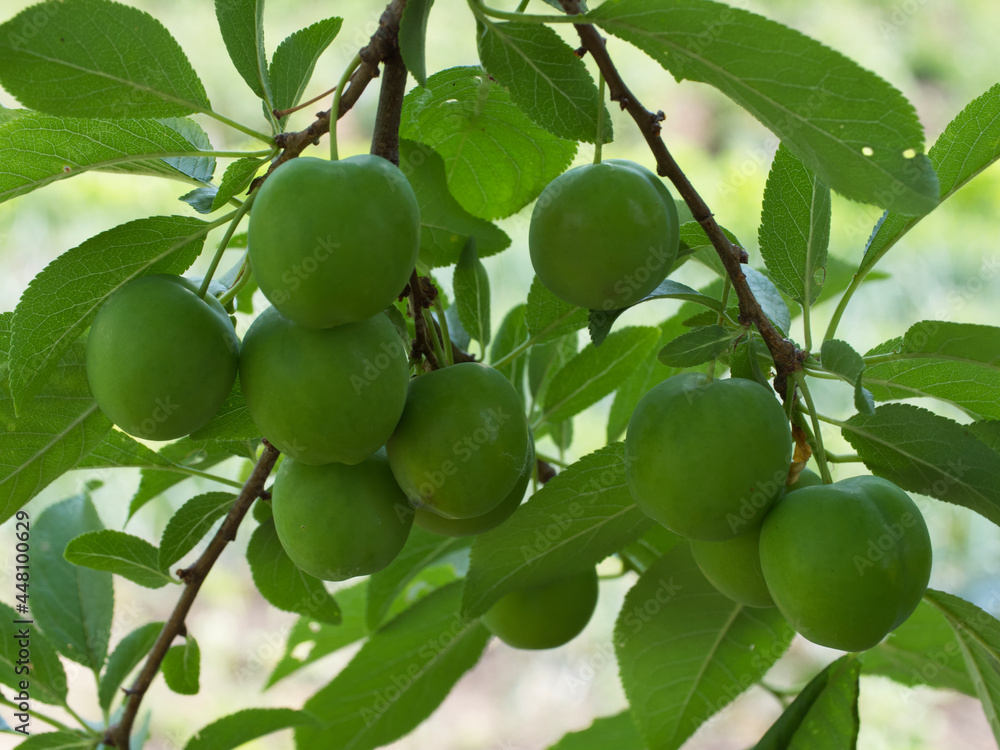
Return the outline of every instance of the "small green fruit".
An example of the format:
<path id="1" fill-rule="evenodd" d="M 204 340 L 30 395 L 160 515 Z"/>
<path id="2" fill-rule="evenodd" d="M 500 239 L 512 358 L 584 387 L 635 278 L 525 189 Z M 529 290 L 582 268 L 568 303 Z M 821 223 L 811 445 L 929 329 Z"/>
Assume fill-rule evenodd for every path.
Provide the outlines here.
<path id="1" fill-rule="evenodd" d="M 776 606 L 766 586 L 761 569 L 759 550 L 760 526 L 731 539 L 718 542 L 691 540 L 691 548 L 694 558 L 702 572 L 717 590 L 737 602 L 752 607 L 771 607 Z"/>
<path id="2" fill-rule="evenodd" d="M 149 440 L 172 440 L 201 428 L 216 414 L 231 390 L 236 377 L 240 345 L 228 315 L 215 297 L 200 298 L 195 283 L 175 275 L 150 275 L 130 281 L 109 297 L 95 317 L 87 341 L 86 358 L 88 382 L 100 408 L 120 429 L 137 438 Z"/>

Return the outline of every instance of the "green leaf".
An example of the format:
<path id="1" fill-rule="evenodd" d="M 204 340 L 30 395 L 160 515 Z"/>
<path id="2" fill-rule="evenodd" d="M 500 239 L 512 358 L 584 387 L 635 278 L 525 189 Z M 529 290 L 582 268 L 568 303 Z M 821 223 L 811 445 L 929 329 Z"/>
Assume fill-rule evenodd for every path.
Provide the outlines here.
<path id="1" fill-rule="evenodd" d="M 434 0 L 410 0 L 404 9 L 400 22 L 398 34 L 398 42 L 401 55 L 407 69 L 421 87 L 426 87 L 427 83 L 425 51 L 428 18 Z"/>
<path id="2" fill-rule="evenodd" d="M 633 717 L 647 745 L 663 750 L 679 748 L 703 723 L 758 680 L 786 650 L 795 633 L 775 609 L 748 609 L 717 592 L 701 573 L 693 559 L 688 545 L 680 545 L 667 552 L 641 576 L 626 596 L 616 624 L 614 640 L 622 682 L 631 707 Z"/>
<path id="3" fill-rule="evenodd" d="M 102 524 L 88 495 L 79 495 L 49 506 L 32 525 L 32 585 L 31 605 L 35 618 L 60 653 L 98 673 L 106 659 L 114 606 L 112 574 L 74 566 L 62 554 L 71 540 L 84 533 L 101 530 Z"/>
<path id="4" fill-rule="evenodd" d="M 611 747 L 617 750 L 645 750 L 645 746 L 628 710 L 614 716 L 598 718 L 587 729 L 567 734 L 548 750 L 606 750 Z"/>
<path id="5" fill-rule="evenodd" d="M 931 496 L 943 501 L 967 507 L 1000 526 L 1000 455 L 978 439 L 965 427 L 951 420 L 915 406 L 904 404 L 887 404 L 878 406 L 872 416 L 858 414 L 850 418 L 841 428 L 844 437 L 855 449 L 871 472 L 887 479 L 905 490 Z"/>
<path id="6" fill-rule="evenodd" d="M 243 192 L 249 185 L 261 166 L 267 163 L 266 159 L 260 159 L 256 157 L 245 157 L 232 162 L 227 168 L 211 205 L 211 211 L 219 210 L 227 204 L 229 200 Z"/>
<path id="7" fill-rule="evenodd" d="M 767 316 L 782 332 L 787 332 L 791 324 L 791 314 L 780 292 L 770 279 L 755 269 L 744 265 L 743 270 L 748 285 Z"/>
<path id="8" fill-rule="evenodd" d="M 111 430 L 96 448 L 76 465 L 76 469 L 115 468 L 131 467 L 136 468 L 144 468 L 152 466 L 170 467 L 170 462 L 124 433 L 117 430 Z"/>
<path id="9" fill-rule="evenodd" d="M 323 725 L 321 729 L 301 728 L 296 731 L 296 746 L 341 750 L 369 750 L 389 743 L 407 734 L 435 710 L 461 676 L 479 659 L 490 637 L 489 631 L 476 620 L 465 619 L 458 612 L 462 586 L 456 582 L 430 594 L 392 620 L 373 635 L 352 660 L 333 680 L 306 702 L 304 709 L 321 718 Z"/>
<path id="10" fill-rule="evenodd" d="M 161 671 L 167 685 L 173 692 L 183 695 L 193 695 L 198 693 L 200 689 L 200 649 L 195 639 L 189 633 L 185 638 L 184 644 L 172 646 L 167 652 L 161 665 Z"/>
<path id="11" fill-rule="evenodd" d="M 542 403 L 548 386 L 552 382 L 553 378 L 578 352 L 579 342 L 576 333 L 566 335 L 554 341 L 537 345 L 531 347 L 528 359 L 528 377 L 529 389 L 536 403 Z"/>
<path id="12" fill-rule="evenodd" d="M 940 184 L 940 202 L 950 197 L 977 175 L 1000 158 L 1000 84 L 996 84 L 984 94 L 973 101 L 949 124 L 928 153 L 929 161 L 937 173 Z M 864 256 L 858 268 L 858 274 L 863 278 L 875 265 L 919 220 L 888 211 L 878 222 L 867 244 Z"/>
<path id="13" fill-rule="evenodd" d="M 420 262 L 429 268 L 451 265 L 457 263 L 468 239 L 474 236 L 479 259 L 501 252 L 512 242 L 507 234 L 490 222 L 471 215 L 463 209 L 449 191 L 444 162 L 436 152 L 422 144 L 400 139 L 400 167 L 414 191 L 420 208 L 421 230 Z"/>
<path id="14" fill-rule="evenodd" d="M 586 309 L 561 300 L 549 291 L 536 276 L 533 280 L 527 298 L 527 307 L 525 311 L 525 319 L 528 331 L 537 344 L 556 338 L 588 326 L 588 313 Z"/>
<path id="15" fill-rule="evenodd" d="M 835 339 L 830 339 L 823 342 L 821 350 L 821 358 L 824 369 L 838 375 L 855 387 L 855 407 L 859 413 L 870 416 L 874 413 L 874 406 L 871 393 L 864 389 L 863 384 L 865 365 L 863 358 L 848 343 Z"/>
<path id="16" fill-rule="evenodd" d="M 692 367 L 709 361 L 718 357 L 729 348 L 736 336 L 741 335 L 718 325 L 696 327 L 676 337 L 660 349 L 658 356 L 659 361 L 666 366 L 676 368 Z"/>
<path id="17" fill-rule="evenodd" d="M 654 524 L 649 530 L 638 539 L 623 547 L 619 552 L 624 560 L 628 560 L 640 574 L 644 572 L 668 551 L 683 541 L 682 537 L 671 532 L 659 524 Z"/>
<path id="18" fill-rule="evenodd" d="M 678 263 L 684 258 L 689 255 L 716 271 L 719 276 L 724 277 L 726 272 L 718 255 L 707 234 L 697 221 L 692 219 L 682 224 L 680 228 L 680 244 L 678 252 Z M 735 235 L 723 227 L 722 231 L 733 245 L 742 248 L 742 244 Z M 690 212 L 682 201 L 678 201 L 678 211 Z"/>
<path id="19" fill-rule="evenodd" d="M 66 118 L 31 112 L 0 125 L 0 162 L 5 166 L 0 178 L 0 203 L 55 182 L 95 170 L 126 174 L 136 174 L 172 178 L 188 182 L 199 182 L 193 176 L 167 163 L 164 158 L 201 150 L 172 128 L 156 120 L 142 119 L 109 121 Z"/>
<path id="20" fill-rule="evenodd" d="M 108 659 L 107 665 L 99 681 L 98 696 L 102 711 L 109 711 L 114 699 L 130 673 L 142 662 L 153 647 L 164 626 L 164 622 L 152 622 L 137 628 L 122 639 Z"/>
<path id="21" fill-rule="evenodd" d="M 255 585 L 266 600 L 279 609 L 306 615 L 318 621 L 336 625 L 341 621 L 341 613 L 337 603 L 320 580 L 299 569 L 287 555 L 278 537 L 273 519 L 260 524 L 251 537 L 247 550 L 247 557 Z"/>
<path id="22" fill-rule="evenodd" d="M 185 750 L 230 750 L 237 748 L 254 739 L 288 728 L 317 724 L 317 718 L 305 712 L 284 708 L 251 708 L 239 711 L 216 720 L 195 733 L 185 746 Z"/>
<path id="23" fill-rule="evenodd" d="M 951 626 L 961 648 L 965 663 L 995 738 L 1000 743 L 1000 717 L 997 712 L 1000 701 L 1000 622 L 977 606 L 945 592 L 929 589 L 924 598 L 943 614 Z"/>
<path id="24" fill-rule="evenodd" d="M 927 602 L 921 602 L 913 613 L 900 627 L 890 633 L 880 644 L 861 655 L 863 673 L 883 675 L 899 683 L 913 687 L 924 685 L 938 688 L 953 689 L 968 695 L 975 695 L 975 689 L 965 666 L 961 648 L 950 625 L 941 612 Z"/>
<path id="25" fill-rule="evenodd" d="M 342 18 L 332 17 L 317 22 L 290 35 L 279 45 L 273 56 L 270 67 L 270 76 L 273 94 L 273 107 L 280 111 L 296 106 L 300 101 L 308 85 L 319 57 L 338 35 L 342 25 Z"/>
<path id="26" fill-rule="evenodd" d="M 207 187 L 197 188 L 179 197 L 178 200 L 187 204 L 199 214 L 206 215 L 212 213 L 212 206 L 218 190 L 215 186 L 209 186 Z"/>
<path id="27" fill-rule="evenodd" d="M 217 521 L 226 515 L 236 499 L 234 494 L 226 492 L 212 492 L 199 495 L 187 501 L 174 513 L 163 532 L 158 555 L 158 565 L 161 570 L 166 571 L 195 547 Z"/>
<path id="28" fill-rule="evenodd" d="M 89 239 L 55 259 L 33 279 L 19 301 L 14 316 L 10 355 L 11 388 L 18 414 L 22 412 L 31 398 L 38 393 L 67 349 L 90 324 L 101 306 L 112 293 L 134 278 L 155 273 L 182 273 L 198 257 L 210 225 L 198 219 L 175 216 L 140 219 L 118 226 Z"/>
<path id="29" fill-rule="evenodd" d="M 536 198 L 548 183 L 566 169 L 576 152 L 577 143 L 555 137 L 532 123 L 511 101 L 507 93 L 476 67 L 458 67 L 439 72 L 428 79 L 426 88 L 416 88 L 405 97 L 400 132 L 402 137 L 421 142 L 432 148 L 444 159 L 448 189 L 466 211 L 481 218 L 494 219 L 512 215 Z"/>
<path id="30" fill-rule="evenodd" d="M 652 352 L 659 338 L 659 329 L 651 327 L 628 327 L 610 334 L 601 346 L 587 345 L 560 370 L 555 374 L 545 394 L 544 406 L 539 421 L 553 423 L 558 423 L 575 415 L 614 391 Z"/>
<path id="31" fill-rule="evenodd" d="M 472 540 L 466 537 L 446 537 L 426 531 L 418 526 L 414 526 L 403 548 L 394 560 L 385 568 L 369 576 L 366 612 L 366 622 L 369 630 L 375 631 L 386 617 L 393 603 L 419 573 L 430 565 L 455 552 L 469 547 Z"/>
<path id="32" fill-rule="evenodd" d="M 478 257 L 474 238 L 470 238 L 456 266 L 453 279 L 455 303 L 460 320 L 464 328 L 482 346 L 484 353 L 490 341 L 491 330 L 490 315 L 490 290 L 488 273 Z"/>
<path id="33" fill-rule="evenodd" d="M 475 538 L 463 599 L 463 612 L 470 616 L 479 616 L 508 591 L 530 587 L 590 568 L 621 547 L 638 538 L 654 523 L 637 508 L 626 485 L 623 444 L 615 442 L 577 461 L 543 486 L 502 525 Z"/>
<path id="34" fill-rule="evenodd" d="M 156 589 L 174 581 L 159 568 L 159 550 L 141 538 L 116 530 L 101 530 L 83 534 L 70 541 L 65 550 L 65 558 L 73 564 L 122 576 L 144 587 Z"/>
<path id="35" fill-rule="evenodd" d="M 506 88 L 512 101 L 537 124 L 556 136 L 574 141 L 595 142 L 599 107 L 603 107 L 598 90 L 584 62 L 569 45 L 550 27 L 537 24 L 512 22 L 504 23 L 484 22 L 480 21 L 478 35 L 478 47 L 480 58 L 489 75 Z M 605 110 L 605 143 L 612 140 L 610 116 Z"/>
<path id="36" fill-rule="evenodd" d="M 203 85 L 178 44 L 163 25 L 146 12 L 108 0 L 49 0 L 27 8 L 0 27 L 0 84 L 27 107 L 51 114 L 92 118 L 170 117 L 211 110 Z"/>
<path id="37" fill-rule="evenodd" d="M 236 69 L 254 93 L 266 102 L 269 108 L 273 106 L 264 40 L 263 20 L 264 0 L 215 0 L 215 7 L 219 28 L 230 57 Z"/>
<path id="38" fill-rule="evenodd" d="M 660 299 L 673 299 L 691 301 L 705 306 L 710 310 L 718 312 L 724 312 L 724 308 L 720 300 L 703 294 L 685 285 L 667 278 L 648 295 L 637 301 L 634 306 L 644 302 Z M 595 310 L 589 311 L 589 330 L 592 342 L 598 346 L 602 343 L 607 336 L 613 324 L 621 314 L 631 308 L 621 308 L 607 311 Z"/>
<path id="39" fill-rule="evenodd" d="M 32 735 L 23 742 L 18 745 L 18 749 L 31 750 L 92 750 L 95 741 L 93 735 L 81 732 L 65 731 L 59 731 Z"/>
<path id="40" fill-rule="evenodd" d="M 845 655 L 828 666 L 810 681 L 754 748 L 754 750 L 856 750 L 859 730 L 858 702 L 860 665 L 855 655 Z"/>
<path id="41" fill-rule="evenodd" d="M 174 157 L 166 157 L 162 160 L 182 173 L 199 182 L 206 183 L 210 182 L 213 178 L 215 167 L 215 158 L 206 156 L 190 156 L 181 155 Z M 190 118 L 165 118 L 158 121 L 178 133 L 199 151 L 210 151 L 215 150 L 207 134 L 200 125 Z"/>
<path id="42" fill-rule="evenodd" d="M 779 289 L 801 305 L 811 306 L 818 298 L 825 273 L 831 221 L 831 205 L 830 190 L 785 147 L 781 145 L 775 155 L 767 181 L 758 236 L 760 251 L 768 270 L 770 278 Z"/>
<path id="43" fill-rule="evenodd" d="M 528 331 L 526 323 L 526 305 L 522 303 L 511 309 L 504 318 L 494 338 L 490 353 L 490 361 L 495 363 L 513 351 L 528 340 Z M 524 390 L 524 377 L 527 365 L 525 357 L 521 355 L 497 369 L 512 382 L 523 398 Z"/>
<path id="44" fill-rule="evenodd" d="M 711 84 L 759 119 L 824 183 L 847 198 L 914 215 L 927 214 L 938 202 L 938 181 L 923 148 L 923 130 L 912 106 L 897 89 L 845 56 L 796 31 L 752 13 L 706 0 L 620 0 L 603 4 L 588 16 L 605 30 L 637 46 L 672 73 L 677 80 L 691 80 Z"/>
<path id="45" fill-rule="evenodd" d="M 368 633 L 365 623 L 368 580 L 363 580 L 352 587 L 337 590 L 337 600 L 342 612 L 341 624 L 334 626 L 319 622 L 311 618 L 303 617 L 296 621 L 288 635 L 283 656 L 275 666 L 266 683 L 265 688 L 270 687 L 283 678 L 342 648 L 366 637 Z M 256 664 L 252 661 L 237 674 L 242 679 L 249 676 L 251 669 L 261 667 L 259 659 Z"/>
<path id="46" fill-rule="evenodd" d="M 237 376 L 230 393 L 217 412 L 210 421 L 190 435 L 190 439 L 197 440 L 256 441 L 260 435 L 260 431 L 249 412 L 243 395 L 240 381 Z"/>
<path id="47" fill-rule="evenodd" d="M 67 698 L 68 679 L 53 644 L 34 625 L 29 625 L 30 670 L 28 679 L 31 699 L 52 705 L 64 705 Z M 16 671 L 25 667 L 18 640 L 27 624 L 17 621 L 32 618 L 31 612 L 19 613 L 4 603 L 0 603 L 0 640 L 0 683 L 20 692 L 20 681 L 26 678 L 25 674 L 20 674 Z M 34 605 L 29 592 L 29 608 Z"/>

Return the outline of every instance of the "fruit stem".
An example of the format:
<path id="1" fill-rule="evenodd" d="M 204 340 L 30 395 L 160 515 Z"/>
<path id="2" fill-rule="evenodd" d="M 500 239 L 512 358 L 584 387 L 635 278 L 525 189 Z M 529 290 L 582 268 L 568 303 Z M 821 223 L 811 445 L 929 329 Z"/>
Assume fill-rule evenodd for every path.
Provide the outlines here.
<path id="1" fill-rule="evenodd" d="M 526 10 L 529 0 L 522 0 L 516 10 L 517 13 L 522 13 Z"/>
<path id="2" fill-rule="evenodd" d="M 519 10 L 515 12 L 502 11 L 485 5 L 481 0 L 468 0 L 470 5 L 477 16 L 483 15 L 503 20 L 541 24 L 562 23 L 574 23 L 574 19 L 565 15 L 540 15 L 526 14 Z"/>
<path id="3" fill-rule="evenodd" d="M 439 294 L 433 301 L 434 308 L 436 312 L 440 328 L 441 341 L 444 351 L 446 366 L 450 366 L 454 364 L 454 360 L 451 339 L 444 308 Z"/>
<path id="4" fill-rule="evenodd" d="M 445 354 L 442 344 L 440 334 L 433 317 L 428 308 L 422 308 L 421 313 L 429 333 L 428 337 L 437 360 L 443 366 L 450 364 Z"/>
<path id="5" fill-rule="evenodd" d="M 793 373 L 797 387 L 801 390 L 803 398 L 808 409 L 814 432 L 814 453 L 824 483 L 828 484 L 832 483 L 832 476 L 827 461 L 827 455 L 823 443 L 821 429 L 814 403 L 809 390 L 805 374 L 800 371 Z"/>
<path id="6" fill-rule="evenodd" d="M 234 213 L 232 220 L 206 273 L 198 293 L 200 297 L 205 298 L 213 276 L 231 239 L 243 217 L 250 209 L 257 195 L 256 191 L 246 199 Z"/>
<path id="7" fill-rule="evenodd" d="M 247 254 L 244 259 L 233 285 L 223 294 L 219 298 L 220 303 L 224 306 L 234 299 L 237 295 L 246 285 L 252 277 L 249 261 L 249 255 Z"/>
<path id="8" fill-rule="evenodd" d="M 858 454 L 835 454 L 828 451 L 826 454 L 827 461 L 831 463 L 848 463 L 861 462 L 862 460 Z"/>
<path id="9" fill-rule="evenodd" d="M 597 124 L 595 140 L 595 147 L 593 164 L 601 164 L 604 139 L 605 113 L 605 106 L 604 102 L 606 87 L 606 81 L 602 73 L 599 72 L 599 88 L 598 107 Z"/>
<path id="10" fill-rule="evenodd" d="M 360 53 L 354 57 L 345 70 L 334 92 L 331 110 L 331 120 L 332 124 L 329 131 L 330 151 L 330 160 L 335 161 L 339 160 L 336 122 L 337 122 L 340 105 L 341 96 L 351 76 L 354 72 L 362 63 Z"/>

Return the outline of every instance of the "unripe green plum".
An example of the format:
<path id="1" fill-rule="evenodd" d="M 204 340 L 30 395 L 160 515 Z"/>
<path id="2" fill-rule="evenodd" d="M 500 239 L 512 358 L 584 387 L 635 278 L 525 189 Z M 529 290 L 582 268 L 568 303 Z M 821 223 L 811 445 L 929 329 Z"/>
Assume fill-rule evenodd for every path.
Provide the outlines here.
<path id="1" fill-rule="evenodd" d="M 811 486 L 822 485 L 823 481 L 819 474 L 808 468 L 804 468 L 800 473 L 795 482 L 786 486 L 786 493 Z"/>
<path id="2" fill-rule="evenodd" d="M 775 606 L 762 575 L 759 552 L 760 526 L 756 526 L 745 533 L 725 541 L 707 541 L 691 540 L 691 549 L 695 560 L 703 574 L 719 592 L 743 605 L 762 608 Z"/>
<path id="3" fill-rule="evenodd" d="M 586 627 L 596 607 L 599 591 L 596 569 L 589 569 L 582 572 L 541 585 L 508 593 L 495 603 L 481 618 L 482 623 L 495 635 L 508 645 L 522 649 L 546 649 L 561 646 L 573 639 Z"/>
<path id="4" fill-rule="evenodd" d="M 272 510 L 277 534 L 287 554 L 300 569 L 322 580 L 338 581 L 379 571 L 389 564 L 398 554 L 407 540 L 413 522 L 406 498 L 394 480 L 383 451 L 379 452 L 355 465 L 332 463 L 316 467 L 286 458 L 278 469 L 272 489 Z"/>
<path id="5" fill-rule="evenodd" d="M 523 499 L 534 468 L 534 450 L 532 443 L 528 461 L 513 489 L 494 509 L 480 516 L 454 519 L 446 518 L 425 508 L 415 510 L 414 523 L 425 530 L 442 535 L 458 537 L 476 535 L 497 527 L 513 514 L 520 505 Z"/>
<path id="6" fill-rule="evenodd" d="M 520 398 L 508 379 L 493 368 L 469 362 L 432 371 L 411 381 L 405 407 L 398 425 L 386 444 L 387 455 L 395 477 L 415 508 L 428 510 L 449 519 L 465 519 L 489 513 L 507 498 L 522 475 L 529 458 L 530 444 L 529 429 Z"/>
<path id="7" fill-rule="evenodd" d="M 631 416 L 625 441 L 625 464 L 627 484 L 634 500 L 645 513 L 676 534 L 705 541 L 721 541 L 732 538 L 760 524 L 768 509 L 783 491 L 792 455 L 791 433 L 784 411 L 772 392 L 753 381 L 735 378 L 709 381 L 703 374 L 687 373 L 667 378 L 644 395 Z"/>
<path id="8" fill-rule="evenodd" d="M 149 275 L 128 282 L 108 298 L 93 321 L 87 341 L 86 360 L 88 381 L 97 403 L 108 418 L 129 435 L 148 440 L 171 440 L 188 434 L 202 427 L 215 415 L 232 389 L 238 366 L 240 345 L 229 317 L 216 297 L 209 295 L 202 299 L 194 282 L 175 275 Z"/>
<path id="9" fill-rule="evenodd" d="M 383 445 L 399 421 L 406 398 L 409 373 L 408 357 L 395 327 L 382 312 L 366 320 L 326 329 L 311 329 L 299 326 L 269 306 L 253 323 L 245 335 L 240 363 L 241 386 L 248 410 L 263 435 L 279 450 L 303 464 L 343 463 L 356 465 Z"/>
<path id="10" fill-rule="evenodd" d="M 906 492 L 887 480 L 869 475 L 791 491 L 778 501 L 763 523 L 760 541 L 761 568 L 769 590 L 780 612 L 799 633 L 817 644 L 846 651 L 862 651 L 872 647 L 907 619 L 922 599 L 929 579 L 932 559 L 931 541 L 921 513 Z"/>
<path id="11" fill-rule="evenodd" d="M 529 229 L 529 249 L 533 267 L 540 280 L 553 294 L 573 304 L 592 309 L 604 310 L 620 308 L 633 304 L 656 288 L 668 274 L 676 258 L 679 241 L 679 224 L 675 203 L 660 179 L 639 164 L 614 160 L 599 164 L 585 165 L 569 170 L 551 182 L 540 195 L 533 211 Z"/>
<path id="12" fill-rule="evenodd" d="M 418 257 L 421 230 L 419 208 L 414 192 L 399 168 L 379 156 L 359 155 L 333 162 L 311 157 L 299 157 L 281 166 L 262 184 L 251 210 L 248 231 L 250 265 L 263 294 L 284 316 L 304 327 L 319 328 L 366 320 L 390 305 L 405 287 Z"/>

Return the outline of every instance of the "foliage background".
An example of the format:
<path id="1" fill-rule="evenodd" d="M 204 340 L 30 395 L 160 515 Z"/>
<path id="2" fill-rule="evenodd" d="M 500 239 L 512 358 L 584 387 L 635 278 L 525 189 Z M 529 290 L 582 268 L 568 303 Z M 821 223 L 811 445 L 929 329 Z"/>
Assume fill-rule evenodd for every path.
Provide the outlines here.
<path id="1" fill-rule="evenodd" d="M 785 23 L 841 51 L 892 82 L 916 105 L 930 145 L 949 120 L 968 102 L 996 83 L 1000 56 L 994 30 L 1000 26 L 1000 5 L 973 0 L 751 1 L 732 3 Z M 464 678 L 430 721 L 392 747 L 412 749 L 487 748 L 521 750 L 547 747 L 568 731 L 587 727 L 593 717 L 615 713 L 625 704 L 609 643 L 615 615 L 634 577 L 604 582 L 598 613 L 581 638 L 554 652 L 520 652 L 493 641 L 482 661 Z M 1000 286 L 1000 240 L 995 216 L 1000 200 L 1000 172 L 993 170 L 978 178 L 908 235 L 881 268 L 893 278 L 866 284 L 856 296 L 839 330 L 860 351 L 905 331 L 915 320 L 936 319 L 996 324 Z M 356 651 L 348 648 L 260 694 L 295 617 L 267 606 L 253 588 L 245 558 L 229 549 L 209 577 L 188 622 L 203 649 L 201 694 L 193 699 L 174 695 L 157 680 L 142 710 L 153 709 L 154 750 L 183 746 L 190 733 L 218 716 L 248 705 L 299 706 Z M 761 266 L 755 240 L 763 189 L 776 142 L 768 131 L 714 90 L 695 84 L 677 85 L 666 72 L 617 39 L 612 52 L 626 81 L 649 107 L 666 111 L 665 140 L 719 219 L 745 243 L 753 264 Z M 150 214 L 190 213 L 176 198 L 187 189 L 178 183 L 91 173 L 0 205 L 0 310 L 11 310 L 32 277 L 58 254 L 106 228 Z M 878 677 L 862 680 L 860 748 L 993 748 L 981 707 L 973 699 L 927 689 L 909 690 Z M 967 510 L 916 497 L 931 529 L 937 557 L 931 582 L 1000 616 L 1000 544 L 996 527 Z M 228 62 L 210 3 L 201 0 L 129 0 L 157 17 L 180 42 L 205 83 L 216 109 L 244 123 L 259 121 L 258 105 Z M 271 49 L 289 33 L 333 12 L 344 17 L 343 32 L 320 60 L 309 96 L 329 87 L 372 32 L 383 4 L 376 0 L 342 0 L 334 7 L 316 2 L 269 0 L 265 24 Z M 755 687 L 698 732 L 689 748 L 741 748 L 753 743 L 781 712 L 777 700 Z M 108 528 L 121 528 L 138 472 L 75 471 L 59 479 L 27 507 L 34 517 L 49 503 L 79 492 L 94 479 L 105 483 L 93 496 Z M 476 62 L 473 19 L 461 0 L 438 0 L 432 12 L 428 44 L 428 71 Z M 513 239 L 512 249 L 484 261 L 491 274 L 494 321 L 523 299 L 532 275 L 525 245 L 530 208 L 500 224 Z M 147 590 L 117 579 L 114 641 L 140 624 L 167 616 L 179 590 Z M 835 197 L 830 253 L 856 263 L 880 211 Z M 799 686 L 835 653 L 799 640 L 771 677 L 774 684 Z M 374 87 L 340 124 L 341 154 L 367 152 L 377 96 Z M 130 532 L 149 537 L 184 499 L 214 487 L 195 480 L 149 504 L 130 524 Z M 608 400 L 577 418 L 572 460 L 603 443 Z M 606 156 L 652 163 L 630 119 L 612 109 L 618 141 L 605 149 Z M 851 411 L 847 387 L 813 385 L 822 412 L 847 416 Z M 80 709 L 90 704 L 95 687 L 69 663 L 72 703 Z M 645 306 L 627 314 L 631 323 L 656 322 L 672 313 L 673 302 Z M 215 122 L 199 118 L 218 148 L 246 145 L 224 140 Z M 291 748 L 287 731 L 247 747 Z M 293 117 L 290 128 L 303 128 L 327 101 Z M 821 331 L 833 307 L 828 301 L 816 307 L 814 328 Z M 31 4 L 26 0 L 4 0 L 3 20 Z M 678 280 L 695 286 L 708 279 L 687 266 Z M 0 550 L 12 549 L 12 528 L 1 529 Z M 0 561 L 0 581 L 12 581 L 6 553 Z M 848 449 L 833 432 L 831 451 Z M 235 477 L 243 467 L 234 459 L 226 467 Z M 576 163 L 590 161 L 590 149 L 582 150 Z M 856 472 L 841 464 L 836 479 Z M 13 586 L 4 586 L 0 598 L 8 602 Z M 14 104 L 0 89 L 0 104 Z M 448 292 L 450 273 L 440 279 Z"/>

